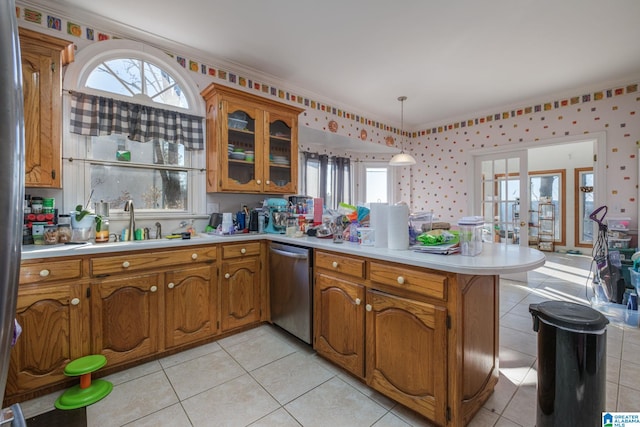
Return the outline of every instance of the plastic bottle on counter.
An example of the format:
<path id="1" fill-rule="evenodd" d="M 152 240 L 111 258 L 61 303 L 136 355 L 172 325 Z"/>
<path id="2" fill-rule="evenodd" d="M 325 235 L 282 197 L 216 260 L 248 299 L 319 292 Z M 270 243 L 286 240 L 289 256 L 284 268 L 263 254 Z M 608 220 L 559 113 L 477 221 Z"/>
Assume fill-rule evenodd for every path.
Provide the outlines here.
<path id="1" fill-rule="evenodd" d="M 358 238 L 357 231 L 358 225 L 357 220 L 352 220 L 349 226 L 349 241 L 352 242 L 358 242 Z"/>
<path id="2" fill-rule="evenodd" d="M 263 234 L 265 231 L 264 232 L 265 222 L 265 216 L 264 212 L 260 212 L 258 216 L 258 232 L 259 234 Z"/>

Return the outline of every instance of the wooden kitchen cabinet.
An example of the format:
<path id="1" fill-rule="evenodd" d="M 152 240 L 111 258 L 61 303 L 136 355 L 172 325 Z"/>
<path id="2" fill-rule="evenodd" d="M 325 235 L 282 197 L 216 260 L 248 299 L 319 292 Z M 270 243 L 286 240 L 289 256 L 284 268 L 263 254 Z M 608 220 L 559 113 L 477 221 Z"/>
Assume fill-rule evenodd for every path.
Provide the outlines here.
<path id="1" fill-rule="evenodd" d="M 314 297 L 314 349 L 321 355 L 339 365 L 356 376 L 364 378 L 364 353 L 365 342 L 364 325 L 365 313 L 364 308 L 365 288 L 360 284 L 331 275 L 323 273 L 315 274 Z"/>
<path id="2" fill-rule="evenodd" d="M 25 187 L 61 188 L 62 94 L 62 67 L 74 60 L 74 46 L 71 42 L 19 27 L 23 82 L 25 137 Z"/>
<path id="3" fill-rule="evenodd" d="M 68 378 L 63 373 L 66 364 L 88 352 L 87 346 L 89 302 L 83 284 L 70 281 L 66 283 L 20 285 L 18 292 L 16 318 L 22 328 L 22 333 L 11 352 L 5 396 L 10 397 L 61 382 Z"/>
<path id="4" fill-rule="evenodd" d="M 447 339 L 446 308 L 391 295 L 368 289 L 366 297 L 366 355 L 366 379 L 369 386 L 400 403 L 426 416 L 440 425 L 446 424 L 447 390 Z"/>
<path id="5" fill-rule="evenodd" d="M 163 287 L 163 274 L 155 273 L 124 277 L 110 278 L 91 284 L 91 333 L 92 353 L 105 355 L 110 366 L 152 355 L 159 350 L 159 335 L 162 310 L 161 292 Z"/>
<path id="6" fill-rule="evenodd" d="M 165 342 L 166 348 L 182 345 L 210 337 L 218 333 L 219 329 L 218 318 L 218 291 L 216 270 L 213 266 L 206 265 L 202 266 L 185 268 L 165 273 L 165 316 L 166 320 L 165 335 Z"/>
<path id="7" fill-rule="evenodd" d="M 201 93 L 206 102 L 207 134 L 206 138 L 207 162 L 207 192 L 226 192 L 284 194 L 297 194 L 298 154 L 298 115 L 304 110 L 299 108 L 217 84 L 211 84 Z M 243 152 L 254 151 L 253 159 L 246 159 Z"/>
<path id="8" fill-rule="evenodd" d="M 223 260 L 221 266 L 220 288 L 221 300 L 221 328 L 222 332 L 259 322 L 262 315 L 261 297 L 263 293 L 262 288 L 263 279 L 261 268 L 261 242 L 248 242 L 239 244 L 230 244 L 222 246 Z"/>
<path id="9" fill-rule="evenodd" d="M 89 322 L 89 300 L 86 294 L 87 284 L 82 280 L 83 262 L 79 259 L 62 259 L 64 260 L 26 261 L 21 264 L 16 313 L 16 317 L 23 331 L 11 352 L 5 396 L 10 399 L 33 390 L 61 382 L 67 379 L 62 372 L 68 362 L 87 353 L 89 348 L 88 336 Z"/>
<path id="10" fill-rule="evenodd" d="M 365 378 L 367 385 L 390 398 L 416 411 L 439 425 L 466 426 L 491 394 L 498 379 L 498 277 L 458 274 L 321 250 L 314 250 L 315 275 L 314 302 L 314 347 L 319 354 L 357 376 Z"/>
<path id="11" fill-rule="evenodd" d="M 211 337 L 218 333 L 218 291 L 215 261 L 217 256 L 217 248 L 213 246 L 198 246 L 193 248 L 168 251 L 139 252 L 90 258 L 92 293 L 91 323 L 92 329 L 92 352 L 104 354 L 112 365 L 139 359 L 165 350 Z"/>

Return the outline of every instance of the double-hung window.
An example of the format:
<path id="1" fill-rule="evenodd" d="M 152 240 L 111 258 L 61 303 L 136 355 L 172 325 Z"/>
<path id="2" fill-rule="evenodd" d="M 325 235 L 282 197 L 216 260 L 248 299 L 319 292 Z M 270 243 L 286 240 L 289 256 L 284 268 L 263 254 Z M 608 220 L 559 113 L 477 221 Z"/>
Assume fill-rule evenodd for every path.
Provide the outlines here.
<path id="1" fill-rule="evenodd" d="M 65 167 L 65 202 L 72 206 L 87 200 L 108 202 L 112 212 L 122 209 L 126 200 L 133 200 L 138 214 L 154 216 L 196 214 L 204 211 L 203 169 L 204 157 L 203 101 L 198 97 L 196 87 L 178 66 L 165 54 L 138 43 L 122 41 L 110 41 L 95 44 L 81 50 L 65 77 L 69 112 L 68 127 L 69 143 L 64 147 Z M 66 185 L 73 180 L 74 185 Z"/>

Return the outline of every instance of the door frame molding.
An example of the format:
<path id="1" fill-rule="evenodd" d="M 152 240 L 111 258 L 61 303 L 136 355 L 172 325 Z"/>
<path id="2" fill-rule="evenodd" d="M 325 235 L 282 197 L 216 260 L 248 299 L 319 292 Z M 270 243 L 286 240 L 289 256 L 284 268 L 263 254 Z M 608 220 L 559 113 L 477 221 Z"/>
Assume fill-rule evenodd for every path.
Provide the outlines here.
<path id="1" fill-rule="evenodd" d="M 534 140 L 500 146 L 483 148 L 469 151 L 467 154 L 467 163 L 470 167 L 467 170 L 467 182 L 474 183 L 476 178 L 475 161 L 475 157 L 496 153 L 506 153 L 548 146 L 579 142 L 584 141 L 593 141 L 595 157 L 593 164 L 594 180 L 594 207 L 603 206 L 606 202 L 606 163 L 607 143 L 606 132 L 597 132 L 540 140 Z M 475 185 L 470 185 L 467 197 L 468 209 L 472 215 L 477 215 L 478 206 L 474 206 L 475 194 L 476 190 Z"/>

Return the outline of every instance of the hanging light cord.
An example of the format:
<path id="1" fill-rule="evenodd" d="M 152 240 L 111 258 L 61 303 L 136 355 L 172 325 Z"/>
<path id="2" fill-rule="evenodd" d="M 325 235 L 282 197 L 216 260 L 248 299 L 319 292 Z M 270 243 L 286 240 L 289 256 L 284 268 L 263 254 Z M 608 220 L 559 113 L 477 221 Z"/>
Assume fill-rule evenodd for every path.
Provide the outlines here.
<path id="1" fill-rule="evenodd" d="M 401 103 L 401 133 L 400 137 L 401 149 L 401 153 L 404 153 L 404 114 L 403 109 L 404 101 L 408 98 L 405 96 L 401 96 L 397 98 Z"/>

